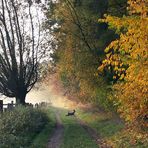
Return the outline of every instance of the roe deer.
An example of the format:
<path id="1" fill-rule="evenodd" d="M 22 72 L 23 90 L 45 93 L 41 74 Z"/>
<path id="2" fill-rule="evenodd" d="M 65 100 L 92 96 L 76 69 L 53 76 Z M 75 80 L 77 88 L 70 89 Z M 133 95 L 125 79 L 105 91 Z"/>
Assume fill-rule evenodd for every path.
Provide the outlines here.
<path id="1" fill-rule="evenodd" d="M 69 113 L 65 116 L 70 116 L 74 115 L 76 111 L 74 109 L 73 112 L 67 112 Z"/>

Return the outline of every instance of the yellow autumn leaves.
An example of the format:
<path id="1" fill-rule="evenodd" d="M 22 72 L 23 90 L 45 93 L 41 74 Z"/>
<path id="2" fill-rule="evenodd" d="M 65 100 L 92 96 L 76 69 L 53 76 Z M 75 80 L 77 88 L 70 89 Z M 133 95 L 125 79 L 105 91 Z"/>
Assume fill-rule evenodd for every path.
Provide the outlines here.
<path id="1" fill-rule="evenodd" d="M 106 54 L 106 58 L 103 63 L 99 69 L 99 71 L 108 70 L 108 72 L 112 72 L 112 78 L 118 82 L 114 85 L 114 89 L 116 93 L 115 100 L 119 103 L 118 110 L 124 119 L 129 122 L 136 122 L 141 123 L 138 125 L 143 125 L 147 126 L 145 123 L 144 117 L 148 114 L 148 24 L 148 1 L 144 0 L 129 0 L 128 2 L 129 6 L 129 10 L 131 15 L 126 17 L 120 18 L 109 16 L 105 16 L 107 17 L 103 21 L 108 23 L 112 28 L 116 29 L 119 35 L 119 39 L 112 42 L 105 50 Z M 125 80 L 121 82 L 118 80 Z"/>

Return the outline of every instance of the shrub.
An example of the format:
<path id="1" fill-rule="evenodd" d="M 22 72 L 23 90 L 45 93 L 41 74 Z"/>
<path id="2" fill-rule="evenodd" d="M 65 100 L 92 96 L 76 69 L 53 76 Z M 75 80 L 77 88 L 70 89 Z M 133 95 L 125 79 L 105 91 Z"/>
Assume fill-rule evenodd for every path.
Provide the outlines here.
<path id="1" fill-rule="evenodd" d="M 31 138 L 33 138 L 34 135 L 41 131 L 43 127 L 44 127 L 48 120 L 48 118 L 45 113 L 41 110 L 35 109 L 29 107 L 17 106 L 13 111 L 9 111 L 2 114 L 0 114 L 0 147 L 3 148 L 7 148 L 13 147 L 18 148 L 27 146 L 30 142 Z"/>

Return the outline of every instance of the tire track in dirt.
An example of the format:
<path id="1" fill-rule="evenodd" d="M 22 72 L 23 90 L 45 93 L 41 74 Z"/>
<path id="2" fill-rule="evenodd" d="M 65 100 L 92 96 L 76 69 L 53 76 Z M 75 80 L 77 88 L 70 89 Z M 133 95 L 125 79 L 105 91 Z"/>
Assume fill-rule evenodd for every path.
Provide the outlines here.
<path id="1" fill-rule="evenodd" d="M 54 133 L 50 139 L 48 143 L 47 148 L 60 148 L 60 146 L 62 142 L 63 133 L 64 129 L 62 122 L 60 118 L 59 112 L 55 112 L 56 118 L 56 128 L 54 132 Z"/>
<path id="2" fill-rule="evenodd" d="M 77 117 L 75 116 L 77 121 L 86 131 L 92 138 L 93 139 L 95 140 L 99 147 L 100 148 L 112 148 L 112 146 L 110 146 L 97 134 L 96 130 L 92 128 L 88 125 L 86 124 L 88 123 L 86 123 Z"/>

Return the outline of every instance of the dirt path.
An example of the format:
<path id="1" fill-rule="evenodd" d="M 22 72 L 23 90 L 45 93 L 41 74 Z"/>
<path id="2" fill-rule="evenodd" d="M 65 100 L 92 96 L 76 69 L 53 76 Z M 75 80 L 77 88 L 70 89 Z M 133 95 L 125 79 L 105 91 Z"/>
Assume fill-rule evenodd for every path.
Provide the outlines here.
<path id="1" fill-rule="evenodd" d="M 62 108 L 67 110 L 67 109 L 71 108 L 75 108 L 76 104 L 77 106 L 76 102 L 71 101 L 69 100 L 63 95 L 59 93 L 60 91 L 59 92 L 55 92 L 55 90 L 51 87 L 41 86 L 39 90 L 33 90 L 28 96 L 28 101 L 34 104 L 34 103 L 38 103 L 44 101 L 42 102 L 47 102 L 51 103 L 53 107 L 58 108 Z M 47 148 L 60 148 L 60 146 L 62 142 L 63 139 L 62 138 L 64 131 L 64 127 L 60 118 L 61 113 L 57 111 L 55 111 L 56 121 L 56 127 L 54 133 L 50 139 L 47 145 Z M 78 121 L 77 123 L 81 125 L 86 131 L 91 138 L 92 136 L 92 140 L 93 138 L 99 146 L 101 148 L 111 148 L 111 147 L 106 145 L 104 141 L 105 140 L 102 140 L 95 130 L 90 127 L 83 121 L 81 121 L 77 116 L 76 120 Z M 54 85 L 49 85 L 52 86 Z"/>
<path id="2" fill-rule="evenodd" d="M 58 112 L 55 113 L 56 117 L 56 123 L 57 121 L 56 126 L 56 127 L 55 131 L 53 135 L 50 139 L 48 143 L 48 144 L 47 148 L 60 148 L 61 142 L 62 144 L 62 139 L 64 128 L 62 122 L 60 118 L 60 116 Z"/>
<path id="3" fill-rule="evenodd" d="M 60 113 L 57 111 L 55 112 L 56 120 L 56 127 L 55 131 L 53 135 L 50 139 L 48 143 L 48 144 L 47 148 L 60 148 L 61 145 L 63 140 L 64 127 L 60 117 Z M 89 136 L 93 139 L 94 139 L 97 144 L 99 148 L 113 148 L 107 144 L 97 133 L 95 129 L 92 128 L 83 121 L 76 116 L 75 117 L 75 118 L 77 122 L 77 124 L 81 125 L 81 127 L 85 129 Z"/>
<path id="4" fill-rule="evenodd" d="M 77 122 L 83 127 L 92 138 L 93 139 L 95 140 L 99 147 L 100 148 L 113 148 L 111 146 L 107 145 L 105 141 L 102 139 L 101 138 L 94 129 L 89 126 L 83 121 L 81 120 L 77 117 L 76 118 Z"/>

